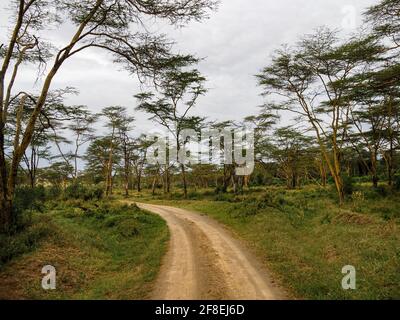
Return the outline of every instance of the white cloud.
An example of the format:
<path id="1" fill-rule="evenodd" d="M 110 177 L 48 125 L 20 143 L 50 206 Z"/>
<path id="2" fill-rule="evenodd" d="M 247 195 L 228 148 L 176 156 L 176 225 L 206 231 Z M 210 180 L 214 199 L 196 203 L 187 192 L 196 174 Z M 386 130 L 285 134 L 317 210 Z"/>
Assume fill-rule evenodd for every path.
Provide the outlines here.
<path id="1" fill-rule="evenodd" d="M 255 74 L 268 63 L 271 53 L 283 43 L 293 43 L 301 35 L 307 33 L 320 26 L 325 25 L 334 28 L 341 28 L 343 20 L 343 7 L 355 6 L 357 16 L 355 21 L 360 24 L 362 10 L 378 1 L 374 0 L 281 0 L 277 1 L 255 0 L 222 0 L 219 10 L 203 23 L 193 23 L 182 29 L 169 28 L 164 25 L 155 27 L 177 41 L 177 50 L 194 54 L 207 59 L 201 62 L 199 68 L 208 78 L 209 93 L 198 101 L 197 112 L 202 115 L 206 115 L 211 119 L 219 118 L 223 120 L 232 118 L 238 120 L 257 111 L 257 107 L 263 100 L 259 97 L 260 89 L 256 85 Z M 76 104 L 86 104 L 96 111 L 107 105 L 123 105 L 132 108 L 132 114 L 136 101 L 132 96 L 140 90 L 137 80 L 126 72 L 119 72 L 108 55 L 95 50 L 82 52 L 66 64 L 57 76 L 53 84 L 53 88 L 68 86 L 77 87 L 81 93 L 79 97 L 70 97 L 69 102 Z M 60 29 L 52 31 L 45 36 L 61 46 L 72 33 L 73 27 L 67 25 Z M 19 85 L 26 90 L 39 87 L 31 85 L 37 74 L 29 68 L 25 68 L 23 80 Z M 145 131 L 154 126 L 146 120 L 147 116 L 134 113 L 138 120 L 138 128 Z M 0 40 L 4 39 L 7 28 L 5 27 L 7 11 L 0 11 Z"/>

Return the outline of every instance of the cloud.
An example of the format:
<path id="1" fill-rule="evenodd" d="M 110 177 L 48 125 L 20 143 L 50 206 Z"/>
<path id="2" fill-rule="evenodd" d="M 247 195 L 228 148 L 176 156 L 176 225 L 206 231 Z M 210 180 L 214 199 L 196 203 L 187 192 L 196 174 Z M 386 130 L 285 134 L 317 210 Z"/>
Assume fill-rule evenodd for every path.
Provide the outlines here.
<path id="1" fill-rule="evenodd" d="M 277 1 L 255 0 L 222 0 L 219 10 L 211 15 L 211 18 L 201 23 L 192 23 L 185 28 L 177 29 L 160 25 L 153 26 L 161 32 L 165 32 L 171 38 L 177 40 L 176 50 L 206 58 L 199 64 L 199 69 L 207 76 L 209 92 L 205 97 L 200 98 L 195 112 L 213 119 L 225 120 L 230 119 L 238 120 L 257 111 L 257 106 L 263 102 L 254 75 L 268 63 L 271 53 L 283 43 L 293 43 L 300 35 L 308 33 L 319 26 L 326 25 L 333 28 L 341 28 L 344 17 L 343 7 L 354 6 L 356 15 L 356 25 L 361 23 L 361 12 L 367 7 L 378 2 L 371 0 L 282 0 Z M 70 97 L 69 103 L 89 105 L 94 111 L 99 111 L 102 107 L 110 105 L 126 105 L 138 119 L 137 127 L 144 131 L 150 130 L 154 126 L 147 120 L 147 116 L 133 111 L 136 102 L 133 95 L 140 91 L 138 81 L 126 72 L 119 72 L 111 62 L 110 56 L 96 50 L 90 50 L 79 54 L 66 64 L 57 76 L 53 84 L 53 88 L 68 86 L 77 87 L 81 93 L 78 97 Z M 52 31 L 45 36 L 60 45 L 66 42 L 74 29 L 67 25 L 60 29 Z M 19 85 L 26 90 L 38 88 L 38 84 L 32 85 L 37 73 L 29 68 L 24 68 L 23 80 Z M 0 11 L 0 21 L 6 22 L 7 11 Z M 7 29 L 2 23 L 0 27 L 3 41 Z"/>

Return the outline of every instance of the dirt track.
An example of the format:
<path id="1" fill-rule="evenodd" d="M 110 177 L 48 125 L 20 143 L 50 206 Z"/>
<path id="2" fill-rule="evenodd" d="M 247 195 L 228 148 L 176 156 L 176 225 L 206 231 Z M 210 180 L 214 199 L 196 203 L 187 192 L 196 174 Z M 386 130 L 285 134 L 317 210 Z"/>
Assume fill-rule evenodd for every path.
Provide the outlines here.
<path id="1" fill-rule="evenodd" d="M 167 221 L 171 234 L 170 245 L 158 278 L 152 299 L 183 300 L 211 299 L 232 300 L 241 299 L 245 300 L 258 299 L 263 300 L 284 298 L 283 293 L 273 283 L 267 273 L 254 257 L 250 255 L 240 242 L 234 239 L 227 230 L 212 219 L 186 210 L 171 207 L 143 204 L 137 204 L 143 209 L 158 214 Z"/>

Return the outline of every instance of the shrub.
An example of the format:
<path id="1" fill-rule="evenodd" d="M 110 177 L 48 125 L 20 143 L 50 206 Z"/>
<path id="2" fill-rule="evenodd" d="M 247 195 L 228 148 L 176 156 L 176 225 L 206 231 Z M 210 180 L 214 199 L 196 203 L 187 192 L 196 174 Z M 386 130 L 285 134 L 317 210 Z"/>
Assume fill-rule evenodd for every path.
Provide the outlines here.
<path id="1" fill-rule="evenodd" d="M 196 200 L 201 196 L 195 191 L 190 191 L 188 194 L 188 199 Z"/>
<path id="2" fill-rule="evenodd" d="M 215 194 L 214 201 L 221 202 L 225 202 L 223 201 L 229 202 L 231 199 L 233 197 L 228 194 L 224 193 L 218 193 L 216 196 Z"/>
<path id="3" fill-rule="evenodd" d="M 62 189 L 58 186 L 53 186 L 46 188 L 46 198 L 49 200 L 54 200 L 58 199 L 61 195 L 62 193 Z"/>
<path id="4" fill-rule="evenodd" d="M 6 263 L 12 259 L 23 254 L 31 251 L 36 248 L 39 242 L 51 235 L 52 231 L 47 221 L 41 221 L 35 221 L 37 222 L 27 227 L 22 231 L 11 234 L 0 234 L 0 268 Z"/>
<path id="5" fill-rule="evenodd" d="M 95 200 L 100 200 L 103 196 L 104 192 L 103 188 L 99 185 L 93 186 L 85 186 L 82 184 L 78 183 L 74 183 L 70 185 L 64 190 L 64 198 L 65 200 L 72 199 L 82 199 L 86 201 Z"/>
<path id="6" fill-rule="evenodd" d="M 133 237 L 139 235 L 138 222 L 134 219 L 126 219 L 121 223 L 120 223 L 116 226 L 118 231 L 120 235 L 126 238 Z"/>
<path id="7" fill-rule="evenodd" d="M 218 194 L 222 194 L 226 193 L 226 189 L 221 185 L 219 185 L 215 188 L 214 193 L 218 195 Z"/>
<path id="8" fill-rule="evenodd" d="M 38 211 L 42 212 L 44 209 L 44 205 L 46 201 L 46 192 L 45 187 L 41 186 L 33 188 L 28 186 L 21 186 L 16 189 L 14 197 L 13 206 L 13 227 L 11 231 L 17 232 L 21 230 L 30 223 L 32 211 Z"/>
<path id="9" fill-rule="evenodd" d="M 46 192 L 43 186 L 36 187 L 34 188 L 26 186 L 21 186 L 16 189 L 14 200 L 14 207 L 18 212 L 22 212 L 25 210 L 41 210 L 43 204 L 46 200 Z"/>
<path id="10" fill-rule="evenodd" d="M 376 188 L 376 190 L 377 194 L 382 197 L 387 197 L 389 193 L 389 191 L 387 187 L 382 185 L 381 185 Z"/>
<path id="11" fill-rule="evenodd" d="M 394 178 L 394 188 L 396 191 L 400 191 L 400 175 L 396 175 Z"/>
<path id="12" fill-rule="evenodd" d="M 350 176 L 347 175 L 342 178 L 343 184 L 343 191 L 346 197 L 347 196 L 352 196 L 354 189 L 354 185 L 353 178 Z"/>

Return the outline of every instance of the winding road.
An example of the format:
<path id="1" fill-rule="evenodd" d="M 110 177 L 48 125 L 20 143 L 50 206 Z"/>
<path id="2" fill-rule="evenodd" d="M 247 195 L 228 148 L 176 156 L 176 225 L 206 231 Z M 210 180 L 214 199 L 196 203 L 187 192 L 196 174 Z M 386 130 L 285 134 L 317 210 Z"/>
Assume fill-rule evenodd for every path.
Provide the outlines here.
<path id="1" fill-rule="evenodd" d="M 137 205 L 144 210 L 158 214 L 167 222 L 171 234 L 169 248 L 162 265 L 160 273 L 156 282 L 152 299 L 159 300 L 252 300 L 275 300 L 284 298 L 282 291 L 275 285 L 268 273 L 258 261 L 243 246 L 238 240 L 234 239 L 228 231 L 218 223 L 210 218 L 190 211 L 171 207 L 138 203 Z"/>

